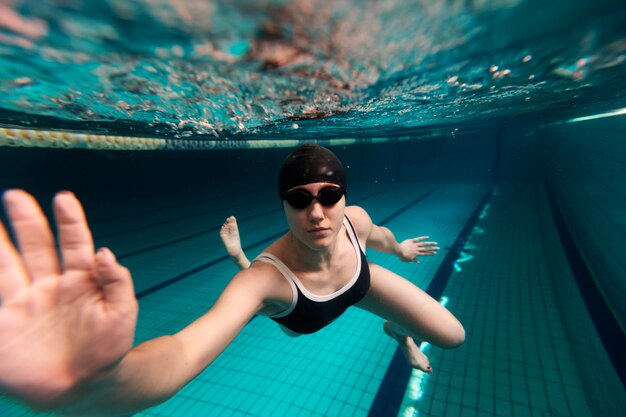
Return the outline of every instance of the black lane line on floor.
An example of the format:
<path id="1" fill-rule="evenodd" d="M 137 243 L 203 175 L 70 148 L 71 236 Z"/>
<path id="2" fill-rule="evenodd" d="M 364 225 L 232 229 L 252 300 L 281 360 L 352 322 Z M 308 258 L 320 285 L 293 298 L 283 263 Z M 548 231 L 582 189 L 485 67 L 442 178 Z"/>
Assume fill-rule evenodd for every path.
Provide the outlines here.
<path id="1" fill-rule="evenodd" d="M 108 238 L 125 234 L 132 233 L 158 226 L 169 224 L 197 217 L 201 217 L 221 211 L 232 211 L 245 204 L 239 204 L 226 207 L 221 207 L 194 213 L 172 219 L 163 220 L 135 227 L 117 231 L 94 235 L 93 239 L 101 239 Z M 252 204 L 251 202 L 246 204 Z"/>
<path id="2" fill-rule="evenodd" d="M 586 264 L 582 255 L 577 246 L 569 229 L 564 220 L 557 201 L 549 182 L 544 177 L 544 182 L 552 215 L 554 221 L 571 270 L 588 312 L 597 331 L 601 341 L 624 387 L 626 387 L 626 335 L 611 310 L 606 300 L 597 286 L 592 273 Z"/>
<path id="3" fill-rule="evenodd" d="M 173 196 L 179 199 L 174 204 L 163 206 L 158 206 L 130 213 L 127 211 L 115 214 L 106 214 L 89 216 L 89 223 L 91 226 L 105 222 L 127 218 L 131 217 L 142 216 L 146 214 L 159 212 L 164 213 L 175 211 L 182 206 L 188 207 L 191 206 L 197 206 L 201 207 L 209 204 L 222 203 L 228 199 L 226 198 L 219 198 L 217 199 L 208 195 L 200 197 L 197 199 L 192 198 L 186 199 L 182 199 L 182 196 Z M 255 192 L 255 198 L 262 198 L 264 191 Z M 93 202 L 89 202 L 87 206 L 93 205 Z M 228 209 L 231 207 L 224 207 L 224 209 Z M 152 205 L 157 204 L 153 202 Z M 232 206 L 237 207 L 238 205 Z"/>
<path id="4" fill-rule="evenodd" d="M 139 211 L 130 213 L 127 211 L 115 214 L 106 214 L 90 216 L 89 223 L 91 226 L 101 223 L 131 217 L 154 213 L 173 211 L 182 205 L 188 206 L 191 205 L 196 205 L 207 204 L 211 197 L 206 197 L 201 199 L 193 201 L 194 200 L 188 201 L 190 200 L 181 201 L 173 205 L 162 207 L 164 206 L 158 206 L 147 209 L 142 209 Z M 87 206 L 95 204 L 92 202 L 88 202 Z"/>
<path id="5" fill-rule="evenodd" d="M 156 285 L 145 290 L 141 291 L 136 294 L 137 300 L 158 291 L 207 268 L 229 259 L 229 255 L 225 255 L 180 274 Z M 263 239 L 243 248 L 246 251 L 273 240 L 285 234 L 288 230 L 284 230 L 280 232 Z"/>
<path id="6" fill-rule="evenodd" d="M 159 244 L 147 247 L 120 255 L 118 258 L 122 259 L 148 252 L 153 250 L 158 249 L 178 243 L 198 237 L 204 235 L 214 232 L 220 229 L 222 225 L 220 224 L 219 226 L 215 226 L 192 234 L 187 235 L 183 237 L 164 242 Z M 267 215 L 274 213 L 281 209 L 274 209 L 266 212 L 243 218 L 237 221 L 242 222 L 248 221 Z"/>
<path id="7" fill-rule="evenodd" d="M 391 214 L 376 224 L 380 226 L 384 226 L 404 212 L 410 208 L 426 198 L 435 192 L 437 188 L 433 188 L 428 191 L 406 205 Z"/>
<path id="8" fill-rule="evenodd" d="M 400 349 L 397 348 L 377 393 L 367 417 L 397 417 L 412 371 Z M 433 278 L 427 290 L 430 296 L 438 300 L 441 296 L 453 270 L 455 261 L 459 258 L 462 250 L 482 211 L 492 195 L 494 189 L 490 189 L 481 200 L 459 234 Z M 419 345 L 420 341 L 415 341 Z"/>
<path id="9" fill-rule="evenodd" d="M 229 259 L 228 254 L 220 257 L 191 269 L 169 279 L 146 289 L 136 293 L 136 298 L 139 299 L 158 291 L 207 268 Z M 256 247 L 278 238 L 288 232 L 288 230 L 284 230 L 280 232 L 267 237 L 247 246 L 243 247 L 244 252 L 248 251 Z M 375 196 L 385 191 L 383 190 L 370 194 L 354 202 L 359 203 Z M 241 220 L 240 223 L 280 210 L 280 209 L 258 215 L 248 217 Z M 123 255 L 117 258 L 119 259 L 150 250 L 148 249 L 129 254 Z M 195 237 L 202 234 L 208 233 L 208 231 L 203 231 L 190 236 Z M 174 242 L 167 242 L 167 243 L 155 246 L 156 247 L 163 247 Z M 178 239 L 175 242 L 183 241 L 190 237 Z M 212 229 L 213 231 L 219 229 L 220 226 Z"/>
<path id="10" fill-rule="evenodd" d="M 144 248 L 117 256 L 118 259 L 122 259 L 137 255 L 157 249 L 172 245 L 178 243 L 207 234 L 214 232 L 220 229 L 222 225 L 220 225 L 207 229 L 182 237 Z M 280 206 L 279 208 L 267 211 L 263 213 L 239 219 L 238 222 L 241 223 L 283 210 Z M 385 190 L 381 190 L 366 196 L 354 202 L 357 203 L 364 201 L 384 192 Z"/>

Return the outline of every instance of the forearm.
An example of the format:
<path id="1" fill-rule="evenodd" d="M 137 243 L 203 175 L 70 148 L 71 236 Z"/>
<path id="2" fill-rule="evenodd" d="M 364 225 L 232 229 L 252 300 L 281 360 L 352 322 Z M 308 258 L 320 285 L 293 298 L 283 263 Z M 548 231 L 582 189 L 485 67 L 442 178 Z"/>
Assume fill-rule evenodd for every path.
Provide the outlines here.
<path id="1" fill-rule="evenodd" d="M 70 393 L 67 402 L 68 406 L 55 409 L 60 414 L 75 416 L 117 416 L 130 414 L 156 405 L 168 399 L 215 360 L 232 341 L 253 315 L 256 310 L 255 306 L 242 302 L 240 294 L 231 295 L 226 298 L 223 293 L 219 300 L 210 311 L 173 336 L 166 336 L 148 341 L 132 349 L 118 366 L 99 379 L 83 383 Z M 233 298 L 239 307 L 238 314 L 233 313 L 232 304 L 229 298 Z"/>
<path id="2" fill-rule="evenodd" d="M 367 247 L 383 253 L 387 253 L 398 256 L 400 255 L 400 246 L 391 230 L 385 227 L 374 225 L 367 242 Z"/>
<path id="3" fill-rule="evenodd" d="M 66 395 L 63 404 L 54 411 L 62 415 L 75 416 L 117 416 L 131 414 L 158 404 L 168 399 L 186 384 L 196 374 L 189 364 L 180 341 L 174 336 L 165 336 L 148 341 L 133 348 L 117 366 L 97 378 L 80 383 Z"/>

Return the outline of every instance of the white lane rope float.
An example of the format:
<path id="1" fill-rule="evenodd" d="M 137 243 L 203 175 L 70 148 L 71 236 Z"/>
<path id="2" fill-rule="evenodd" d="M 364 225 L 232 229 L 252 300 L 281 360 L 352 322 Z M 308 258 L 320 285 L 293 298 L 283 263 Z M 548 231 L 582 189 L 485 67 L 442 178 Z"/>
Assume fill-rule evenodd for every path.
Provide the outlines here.
<path id="1" fill-rule="evenodd" d="M 11 127 L 0 127 L 0 146 L 70 149 L 113 150 L 199 150 L 234 149 L 290 148 L 306 143 L 315 143 L 325 146 L 344 146 L 356 144 L 368 144 L 403 141 L 430 138 L 441 135 L 434 132 L 417 136 L 404 136 L 388 138 L 358 138 L 312 139 L 244 139 L 173 139 L 110 135 L 106 134 L 36 129 L 27 129 Z"/>

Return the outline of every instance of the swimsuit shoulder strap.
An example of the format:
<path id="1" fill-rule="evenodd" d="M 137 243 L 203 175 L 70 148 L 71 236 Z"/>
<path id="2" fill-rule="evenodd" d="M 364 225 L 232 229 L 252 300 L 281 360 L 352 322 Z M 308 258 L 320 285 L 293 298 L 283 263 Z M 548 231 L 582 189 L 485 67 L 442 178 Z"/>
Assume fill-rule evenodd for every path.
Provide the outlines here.
<path id="1" fill-rule="evenodd" d="M 344 218 L 344 223 L 348 232 L 348 234 L 350 238 L 353 243 L 353 245 L 357 245 L 358 248 L 364 253 L 365 253 L 364 247 L 362 246 L 355 229 L 352 223 L 348 217 L 347 214 Z"/>
<path id="2" fill-rule="evenodd" d="M 272 254 L 264 252 L 255 257 L 255 261 L 259 261 L 271 264 L 282 274 L 290 285 L 292 290 L 292 301 L 289 307 L 285 310 L 269 317 L 278 318 L 286 316 L 294 310 L 298 300 L 298 292 L 296 286 L 297 278 L 293 273 L 279 258 Z"/>

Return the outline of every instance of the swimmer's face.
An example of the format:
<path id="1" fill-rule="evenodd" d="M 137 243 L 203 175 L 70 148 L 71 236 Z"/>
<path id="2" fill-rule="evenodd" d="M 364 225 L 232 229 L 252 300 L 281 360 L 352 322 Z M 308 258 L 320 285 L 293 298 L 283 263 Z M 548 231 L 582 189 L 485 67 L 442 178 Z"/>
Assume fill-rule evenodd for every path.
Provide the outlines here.
<path id="1" fill-rule="evenodd" d="M 287 201 L 283 201 L 283 205 L 288 223 L 292 234 L 299 240 L 306 245 L 312 248 L 321 248 L 329 246 L 335 239 L 342 227 L 345 210 L 345 195 L 342 195 L 340 199 L 333 205 L 329 206 L 324 206 L 317 199 L 313 199 L 305 208 L 294 208 Z M 313 183 L 295 187 L 291 190 L 298 190 L 306 192 L 313 196 L 319 196 L 320 192 L 324 193 L 324 189 L 330 187 L 340 190 L 339 185 L 328 183 Z"/>

